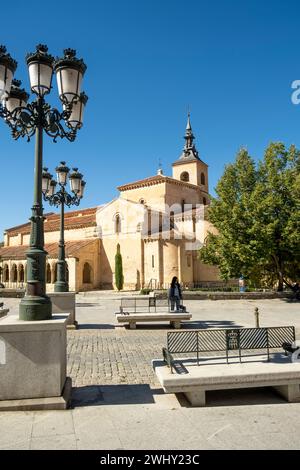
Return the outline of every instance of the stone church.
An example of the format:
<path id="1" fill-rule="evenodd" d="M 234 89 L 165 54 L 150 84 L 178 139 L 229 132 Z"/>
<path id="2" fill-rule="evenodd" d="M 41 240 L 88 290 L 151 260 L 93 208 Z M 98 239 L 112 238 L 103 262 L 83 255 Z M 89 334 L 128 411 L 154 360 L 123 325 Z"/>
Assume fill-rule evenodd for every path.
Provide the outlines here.
<path id="1" fill-rule="evenodd" d="M 124 279 L 124 289 L 157 288 L 164 288 L 168 286 L 173 276 L 177 276 L 184 286 L 191 287 L 200 283 L 219 280 L 218 271 L 215 267 L 202 264 L 198 258 L 198 250 L 208 233 L 215 230 L 205 219 L 205 208 L 209 205 L 208 182 L 208 165 L 200 158 L 194 143 L 194 137 L 188 115 L 183 152 L 172 165 L 172 177 L 164 175 L 160 167 L 156 175 L 144 179 L 119 186 L 119 197 L 104 205 L 65 213 L 65 233 L 67 272 L 70 290 L 80 291 L 114 288 L 115 256 L 118 250 L 122 256 Z M 4 246 L 0 248 L 1 270 L 1 282 L 7 287 L 22 287 L 26 280 L 26 253 L 29 244 L 30 230 L 30 222 L 5 230 L 4 235 Z M 56 278 L 59 232 L 59 214 L 49 213 L 45 215 L 45 249 L 48 253 L 46 275 L 47 291 L 51 293 Z"/>

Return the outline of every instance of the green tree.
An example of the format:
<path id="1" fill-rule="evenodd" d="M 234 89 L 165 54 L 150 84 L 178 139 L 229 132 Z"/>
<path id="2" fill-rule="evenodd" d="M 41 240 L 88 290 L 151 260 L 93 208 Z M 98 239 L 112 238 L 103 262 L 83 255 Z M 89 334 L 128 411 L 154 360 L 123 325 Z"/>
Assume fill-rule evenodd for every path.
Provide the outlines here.
<path id="1" fill-rule="evenodd" d="M 123 271 L 122 260 L 122 256 L 120 252 L 120 246 L 118 243 L 117 248 L 117 252 L 115 256 L 115 282 L 116 286 L 119 291 L 123 289 L 124 280 Z"/>
<path id="2" fill-rule="evenodd" d="M 217 197 L 212 199 L 211 205 L 208 211 L 208 218 L 218 230 L 218 234 L 209 234 L 205 242 L 205 246 L 200 250 L 200 257 L 203 262 L 218 266 L 223 279 L 240 276 L 242 274 L 254 284 L 265 282 L 272 286 L 277 280 L 278 290 L 282 290 L 284 282 L 288 285 L 300 276 L 300 193 L 300 152 L 292 145 L 287 151 L 282 143 L 271 143 L 266 150 L 263 161 L 256 166 L 254 161 L 245 149 L 239 151 L 235 162 L 227 166 L 216 188 Z"/>

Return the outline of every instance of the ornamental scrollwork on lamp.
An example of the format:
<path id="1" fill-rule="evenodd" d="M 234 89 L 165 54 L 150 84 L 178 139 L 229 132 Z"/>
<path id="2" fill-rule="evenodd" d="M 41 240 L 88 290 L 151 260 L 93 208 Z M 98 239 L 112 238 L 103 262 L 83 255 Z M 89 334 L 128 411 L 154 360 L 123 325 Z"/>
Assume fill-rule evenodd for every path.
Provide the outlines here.
<path id="1" fill-rule="evenodd" d="M 73 205 L 79 206 L 79 205 L 84 193 L 86 183 L 83 179 L 83 175 L 78 170 L 78 168 L 73 168 L 71 173 L 64 160 L 56 169 L 57 178 L 57 182 L 53 178 L 52 174 L 48 173 L 48 168 L 43 168 L 42 178 L 43 198 L 52 206 L 58 207 L 62 205 L 69 207 Z M 66 191 L 66 186 L 69 179 L 71 194 Z M 57 183 L 60 188 L 56 190 Z"/>
<path id="2" fill-rule="evenodd" d="M 56 142 L 58 138 L 66 138 L 71 142 L 75 140 L 77 132 L 82 126 L 83 112 L 88 99 L 84 92 L 80 91 L 81 83 L 86 67 L 82 59 L 76 59 L 76 50 L 64 49 L 64 57 L 55 59 L 47 53 L 47 46 L 38 44 L 34 53 L 27 54 L 26 58 L 29 71 L 31 91 L 38 96 L 36 100 L 28 103 L 29 95 L 21 86 L 21 81 L 12 78 L 18 64 L 7 54 L 5 46 L 0 46 L 0 66 L 6 68 L 0 80 L 0 115 L 11 129 L 12 137 L 16 140 L 20 137 L 27 137 L 28 142 L 34 134 L 38 126 L 41 128 Z M 50 93 L 53 70 L 56 74 L 60 101 L 63 108 L 62 112 L 45 102 L 44 95 Z"/>

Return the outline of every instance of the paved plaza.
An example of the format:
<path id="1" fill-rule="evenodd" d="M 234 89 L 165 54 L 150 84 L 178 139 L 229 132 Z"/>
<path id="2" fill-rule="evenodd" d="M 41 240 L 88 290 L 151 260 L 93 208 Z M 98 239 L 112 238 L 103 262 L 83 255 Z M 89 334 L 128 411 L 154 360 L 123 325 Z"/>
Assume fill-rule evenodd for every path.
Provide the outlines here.
<path id="1" fill-rule="evenodd" d="M 169 325 L 138 325 L 135 331 L 116 325 L 115 314 L 118 310 L 120 295 L 108 292 L 92 292 L 76 296 L 79 330 L 68 330 L 68 374 L 73 380 L 73 392 L 72 409 L 65 411 L 15 412 L 0 412 L 0 449 L 253 449 L 300 449 L 300 403 L 289 404 L 271 389 L 256 389 L 209 392 L 206 408 L 191 408 L 182 395 L 166 395 L 160 387 L 151 367 L 151 360 L 162 356 L 161 350 L 165 343 Z M 255 327 L 254 307 L 258 307 L 260 312 L 260 326 L 295 325 L 296 335 L 300 339 L 300 304 L 283 300 L 234 300 L 204 301 L 192 300 L 186 302 L 187 308 L 193 315 L 192 321 L 184 323 L 184 327 L 195 328 L 216 328 L 245 326 Z M 19 299 L 3 299 L 11 314 L 18 310 Z"/>

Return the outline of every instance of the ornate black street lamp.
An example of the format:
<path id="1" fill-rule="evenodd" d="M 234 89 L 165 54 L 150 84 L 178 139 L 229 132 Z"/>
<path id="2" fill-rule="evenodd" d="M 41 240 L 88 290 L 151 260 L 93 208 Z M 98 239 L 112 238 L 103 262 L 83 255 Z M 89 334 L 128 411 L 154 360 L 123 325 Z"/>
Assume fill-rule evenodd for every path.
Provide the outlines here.
<path id="1" fill-rule="evenodd" d="M 26 59 L 29 72 L 31 90 L 36 96 L 35 100 L 27 104 L 29 96 L 20 86 L 21 82 L 12 79 L 18 63 L 10 57 L 4 46 L 0 46 L 0 114 L 11 129 L 13 138 L 26 137 L 28 141 L 35 134 L 36 143 L 35 154 L 34 200 L 32 209 L 30 243 L 30 247 L 27 253 L 27 283 L 26 296 L 20 301 L 19 314 L 21 320 L 42 320 L 51 319 L 52 309 L 50 298 L 46 294 L 45 271 L 47 254 L 44 248 L 44 222 L 42 202 L 42 167 L 43 133 L 48 134 L 55 142 L 58 137 L 74 141 L 76 137 L 77 130 L 82 127 L 83 110 L 87 101 L 87 96 L 81 92 L 81 83 L 86 67 L 82 59 L 76 59 L 76 50 L 68 49 L 64 50 L 64 58 L 55 60 L 48 52 L 47 46 L 39 44 L 35 52 L 27 55 Z M 62 113 L 45 102 L 45 95 L 49 93 L 51 89 L 53 70 L 56 74 L 59 94 L 63 109 Z"/>
<path id="2" fill-rule="evenodd" d="M 53 176 L 48 172 L 48 168 L 43 168 L 42 183 L 42 188 L 44 199 L 49 202 L 49 204 L 57 207 L 61 206 L 60 221 L 60 233 L 58 257 L 57 268 L 57 279 L 54 285 L 54 292 L 69 292 L 69 287 L 66 278 L 65 244 L 64 239 L 64 205 L 69 206 L 74 205 L 78 206 L 83 196 L 86 183 L 83 180 L 83 174 L 79 173 L 77 168 L 73 168 L 73 172 L 70 174 L 70 169 L 66 166 L 65 162 L 61 162 L 59 166 L 55 169 L 57 176 L 57 182 L 51 178 Z M 66 191 L 66 188 L 68 177 L 69 179 L 72 195 Z M 61 189 L 55 192 L 57 183 Z"/>

